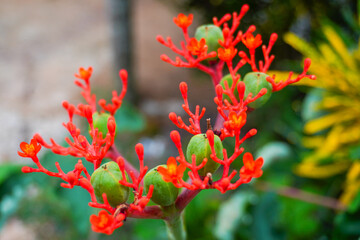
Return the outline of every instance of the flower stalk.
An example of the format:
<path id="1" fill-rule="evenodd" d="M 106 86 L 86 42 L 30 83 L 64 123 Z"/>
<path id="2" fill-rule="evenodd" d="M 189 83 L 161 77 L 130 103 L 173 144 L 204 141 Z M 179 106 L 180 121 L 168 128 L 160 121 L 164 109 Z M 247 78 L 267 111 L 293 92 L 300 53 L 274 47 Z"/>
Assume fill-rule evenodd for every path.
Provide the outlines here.
<path id="1" fill-rule="evenodd" d="M 185 228 L 184 219 L 184 213 L 180 211 L 176 208 L 175 204 L 172 205 L 167 207 L 163 208 L 166 215 L 170 215 L 170 217 L 166 218 L 165 221 L 168 237 L 169 240 L 186 240 L 186 236 L 187 236 Z"/>

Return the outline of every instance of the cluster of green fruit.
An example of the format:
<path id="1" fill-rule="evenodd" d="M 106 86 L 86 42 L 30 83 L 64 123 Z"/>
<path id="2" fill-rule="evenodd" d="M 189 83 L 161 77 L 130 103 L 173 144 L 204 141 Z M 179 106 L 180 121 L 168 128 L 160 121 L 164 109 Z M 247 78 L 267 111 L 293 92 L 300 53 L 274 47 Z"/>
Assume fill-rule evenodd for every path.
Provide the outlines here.
<path id="1" fill-rule="evenodd" d="M 266 103 L 269 99 L 271 95 L 272 91 L 272 85 L 265 79 L 269 76 L 267 74 L 260 72 L 251 72 L 246 74 L 243 80 L 246 86 L 245 91 L 244 98 L 246 98 L 250 92 L 252 93 L 252 97 L 256 96 L 263 88 L 268 89 L 265 95 L 253 102 L 248 105 L 250 108 L 255 109 L 260 107 Z M 212 24 L 204 25 L 197 28 L 195 32 L 195 37 L 199 42 L 203 37 L 208 47 L 208 52 L 217 51 L 221 46 L 219 42 L 224 40 L 223 34 L 221 28 Z M 233 77 L 229 74 L 221 79 L 220 83 L 225 90 L 225 81 L 226 81 L 230 89 L 233 83 Z M 236 86 L 234 90 L 234 95 L 239 102 L 239 95 Z M 223 98 L 228 100 L 231 104 L 230 98 L 224 93 Z M 212 58 L 213 59 L 207 59 L 210 61 L 217 60 Z"/>
<path id="2" fill-rule="evenodd" d="M 269 76 L 267 74 L 260 72 L 251 72 L 247 73 L 243 79 L 243 81 L 245 84 L 244 101 L 251 92 L 253 98 L 264 88 L 268 91 L 264 95 L 253 102 L 249 103 L 248 106 L 253 109 L 256 109 L 264 105 L 268 101 L 271 96 L 272 92 L 272 85 L 265 79 Z M 228 86 L 230 89 L 233 83 L 232 75 L 228 74 L 221 79 L 220 84 L 225 90 L 225 83 L 226 81 Z M 237 87 L 235 87 L 233 93 L 238 102 L 239 100 L 239 95 Z M 229 96 L 224 93 L 223 98 L 227 100 L 231 103 Z M 241 82 L 241 79 L 237 80 Z"/>
<path id="3" fill-rule="evenodd" d="M 123 185 L 118 182 L 123 179 L 122 174 L 117 163 L 113 161 L 111 161 L 100 166 L 91 176 L 91 182 L 98 202 L 103 203 L 103 199 L 102 195 L 105 193 L 108 201 L 111 206 L 116 207 L 124 203 L 128 200 L 130 192 L 129 187 Z M 179 193 L 179 188 L 175 187 L 172 182 L 165 182 L 161 174 L 157 170 L 158 166 L 148 171 L 144 178 L 144 187 L 146 192 L 152 184 L 154 188 L 151 200 L 155 203 L 161 206 L 169 206 L 175 203 L 176 200 Z M 202 162 L 204 158 L 208 159 L 206 165 L 201 169 L 198 172 L 200 176 L 204 176 L 208 173 L 213 173 L 219 168 L 220 164 L 212 160 L 210 156 L 211 154 L 211 150 L 209 142 L 205 134 L 199 134 L 192 137 L 187 147 L 186 156 L 188 162 L 192 162 L 192 156 L 195 155 L 197 166 Z M 219 137 L 215 135 L 214 138 L 214 146 L 217 158 L 223 159 L 223 146 Z M 166 168 L 168 165 L 159 165 Z M 126 174 L 126 181 L 128 181 Z"/>
<path id="4" fill-rule="evenodd" d="M 126 202 L 130 194 L 130 188 L 119 183 L 119 181 L 124 179 L 117 163 L 112 161 L 102 165 L 95 171 L 91 177 L 91 183 L 94 189 L 96 197 L 99 202 L 103 203 L 103 193 L 105 193 L 108 201 L 111 206 L 115 207 Z M 149 171 L 144 178 L 144 187 L 147 191 L 152 184 L 154 187 L 153 193 L 151 199 L 153 202 L 162 206 L 168 206 L 174 204 L 179 193 L 179 189 L 170 182 L 165 182 L 160 174 L 157 170 L 159 165 Z M 207 173 L 213 173 L 219 168 L 220 164 L 211 159 L 211 149 L 206 134 L 199 134 L 192 137 L 188 145 L 186 152 L 186 157 L 188 162 L 192 163 L 192 156 L 195 155 L 197 165 L 201 164 L 204 158 L 208 159 L 206 165 L 198 171 L 200 176 L 206 176 Z M 245 75 L 243 81 L 246 85 L 244 96 L 245 99 L 250 92 L 254 98 L 263 88 L 267 89 L 267 93 L 260 98 L 253 102 L 247 105 L 251 108 L 258 108 L 267 102 L 271 95 L 272 91 L 272 85 L 266 80 L 267 74 L 260 72 L 252 72 Z M 219 40 L 224 41 L 222 30 L 216 26 L 211 24 L 200 26 L 195 33 L 195 38 L 198 40 L 205 39 L 209 52 L 214 51 L 221 47 Z M 94 127 L 99 129 L 104 137 L 107 133 L 107 121 L 111 115 L 104 113 L 95 113 L 93 116 Z M 222 143 L 219 137 L 214 135 L 214 145 L 217 158 L 223 159 L 223 148 Z M 232 75 L 228 74 L 221 79 L 220 83 L 225 90 L 225 81 L 230 89 L 234 81 Z M 236 86 L 233 93 L 239 102 L 239 94 Z M 223 98 L 230 102 L 230 98 L 224 93 Z M 217 59 L 208 59 L 212 61 Z M 160 165 L 166 168 L 166 165 Z"/>

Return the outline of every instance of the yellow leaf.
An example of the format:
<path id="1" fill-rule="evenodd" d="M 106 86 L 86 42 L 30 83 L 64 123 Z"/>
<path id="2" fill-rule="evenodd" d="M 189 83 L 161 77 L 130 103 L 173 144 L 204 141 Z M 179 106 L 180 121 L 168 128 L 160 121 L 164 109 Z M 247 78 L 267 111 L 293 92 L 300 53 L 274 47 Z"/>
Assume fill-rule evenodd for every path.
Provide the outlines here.
<path id="1" fill-rule="evenodd" d="M 323 31 L 328 40 L 333 47 L 337 52 L 342 59 L 345 64 L 350 68 L 352 69 L 356 69 L 356 65 L 349 53 L 349 52 L 346 46 L 340 37 L 333 28 L 327 25 L 326 24 L 323 28 Z"/>
<path id="2" fill-rule="evenodd" d="M 348 161 L 343 161 L 339 162 L 336 162 L 332 164 L 319 166 L 314 163 L 308 162 L 299 164 L 295 169 L 295 173 L 300 176 L 304 177 L 315 178 L 327 178 L 341 173 L 347 170 L 347 169 L 349 165 Z"/>
<path id="3" fill-rule="evenodd" d="M 305 137 L 302 139 L 302 143 L 304 147 L 309 148 L 316 148 L 322 145 L 324 141 L 324 137 L 322 136 L 313 136 L 311 137 Z"/>
<path id="4" fill-rule="evenodd" d="M 305 124 L 304 131 L 309 134 L 313 134 L 322 130 L 324 130 L 330 127 L 335 124 L 350 120 L 355 119 L 358 117 L 353 111 L 350 111 L 346 109 L 347 110 L 335 112 L 316 119 L 312 120 Z"/>
<path id="5" fill-rule="evenodd" d="M 317 50 L 314 48 L 308 43 L 294 34 L 295 33 L 286 33 L 284 36 L 284 41 L 290 45 L 298 51 L 304 55 L 311 58 L 312 60 L 319 57 L 318 53 L 317 55 Z"/>

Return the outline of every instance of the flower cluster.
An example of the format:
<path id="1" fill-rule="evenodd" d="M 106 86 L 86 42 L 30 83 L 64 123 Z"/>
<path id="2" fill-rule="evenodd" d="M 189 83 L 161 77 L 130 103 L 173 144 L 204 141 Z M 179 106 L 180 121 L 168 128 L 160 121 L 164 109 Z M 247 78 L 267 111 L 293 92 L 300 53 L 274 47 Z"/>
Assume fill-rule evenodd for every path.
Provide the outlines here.
<path id="1" fill-rule="evenodd" d="M 179 87 L 184 103 L 182 107 L 189 116 L 189 124 L 185 123 L 181 117 L 171 111 L 169 119 L 179 128 L 185 130 L 194 136 L 187 147 L 187 153 L 183 151 L 181 138 L 179 132 L 175 130 L 170 133 L 170 138 L 177 148 L 178 156 L 168 158 L 167 164 L 156 168 L 148 172 L 148 167 L 144 163 L 144 149 L 140 143 L 134 147 L 139 160 L 139 170 L 132 166 L 119 152 L 114 143 L 116 132 L 115 112 L 120 108 L 127 89 L 127 71 L 121 70 L 119 74 L 123 87 L 121 93 L 113 91 L 111 103 L 107 103 L 103 98 L 97 101 L 96 95 L 91 92 L 90 80 L 93 68 L 80 68 L 75 83 L 81 88 L 86 104 L 73 105 L 66 101 L 62 103 L 69 116 L 69 121 L 63 124 L 71 136 L 65 139 L 69 146 L 65 147 L 50 139 L 50 144 L 36 133 L 29 143 L 21 142 L 19 156 L 31 158 L 37 168 L 26 166 L 22 169 L 24 173 L 41 172 L 64 181 L 61 186 L 67 188 L 79 186 L 87 190 L 91 196 L 90 207 L 102 209 L 97 215 L 92 215 L 90 221 L 94 231 L 110 234 L 117 228 L 123 225 L 123 221 L 128 217 L 162 219 L 166 221 L 179 216 L 181 212 L 194 197 L 203 189 L 216 189 L 223 193 L 237 188 L 242 184 L 250 182 L 252 178 L 260 177 L 262 173 L 263 158 L 254 159 L 251 153 L 246 152 L 242 157 L 243 165 L 238 171 L 231 168 L 231 164 L 244 153 L 243 142 L 257 133 L 257 129 L 252 129 L 241 136 L 241 131 L 247 120 L 247 114 L 259 106 L 260 100 L 269 98 L 269 91 L 277 91 L 290 84 L 306 77 L 314 80 L 315 76 L 305 74 L 310 65 L 310 59 L 305 60 L 304 72 L 293 79 L 291 72 L 285 81 L 275 81 L 275 76 L 270 77 L 265 74 L 274 58 L 270 51 L 277 38 L 276 33 L 271 36 L 268 46 L 262 45 L 264 61 L 255 62 L 255 51 L 263 42 L 259 33 L 254 38 L 255 26 L 250 26 L 244 33 L 237 30 L 244 15 L 249 9 L 248 5 L 244 5 L 239 13 L 227 14 L 220 19 L 214 18 L 213 25 L 203 26 L 191 38 L 187 29 L 192 23 L 193 15 L 180 14 L 174 18 L 175 24 L 182 29 L 185 40 L 178 49 L 170 38 L 157 37 L 158 41 L 179 55 L 174 61 L 165 55 L 160 56 L 162 60 L 175 66 L 197 68 L 211 76 L 215 91 L 214 101 L 217 106 L 218 114 L 214 127 L 207 121 L 207 131 L 202 130 L 201 123 L 206 108 L 195 107 L 195 111 L 191 111 L 188 99 L 188 85 L 183 81 Z M 49 171 L 42 166 L 37 155 L 43 146 L 56 154 L 73 156 L 79 159 L 73 170 L 67 173 L 63 172 L 59 163 L 56 163 L 57 172 Z M 94 177 L 95 172 L 111 176 L 114 186 L 120 186 L 121 192 L 115 195 L 125 199 L 124 202 L 114 202 L 109 193 L 108 186 L 98 182 Z M 86 138 L 72 120 L 75 115 L 87 120 L 90 139 Z M 244 64 L 249 64 L 255 73 L 248 78 L 259 80 L 251 82 L 245 79 L 242 81 L 238 71 Z M 234 151 L 230 156 L 221 143 L 226 138 L 232 138 L 235 142 Z M 83 159 L 94 164 L 94 173 L 92 177 L 82 163 Z M 212 174 L 221 165 L 221 178 L 215 181 Z M 227 81 L 222 81 L 225 64 L 230 75 Z M 128 189 L 132 189 L 135 199 L 127 203 Z M 249 55 L 237 49 L 239 44 L 245 45 L 249 51 Z M 101 165 L 105 157 L 109 159 L 113 165 Z M 150 199 L 159 205 L 147 206 Z M 256 85 L 260 80 L 264 81 L 265 87 Z M 188 181 L 184 180 L 184 174 L 187 169 Z M 171 214 L 165 209 L 176 209 Z M 234 63 L 237 54 L 241 59 Z M 180 195 L 178 188 L 184 188 Z M 100 189 L 106 189 L 103 193 Z"/>
<path id="2" fill-rule="evenodd" d="M 90 207 L 105 209 L 100 211 L 98 216 L 93 215 L 90 219 L 91 224 L 94 231 L 110 234 L 117 228 L 123 224 L 123 220 L 128 216 L 142 216 L 145 208 L 151 197 L 152 191 L 152 187 L 145 196 L 141 183 L 148 168 L 143 164 L 144 156 L 143 146 L 139 144 L 135 146 L 135 150 L 138 156 L 140 164 L 140 171 L 136 170 L 132 165 L 125 161 L 117 150 L 114 144 L 114 139 L 116 131 L 116 125 L 114 117 L 115 112 L 120 108 L 123 99 L 126 93 L 127 79 L 127 71 L 121 70 L 119 74 L 123 84 L 123 88 L 121 93 L 113 92 L 112 103 L 108 103 L 103 99 L 98 100 L 98 105 L 103 109 L 100 114 L 104 114 L 105 111 L 109 113 L 106 125 L 107 132 L 100 131 L 100 127 L 96 127 L 95 121 L 93 117 L 97 114 L 96 96 L 92 94 L 89 80 L 92 74 L 92 68 L 85 69 L 80 67 L 79 73 L 74 76 L 78 79 L 74 82 L 83 90 L 81 93 L 87 103 L 75 106 L 67 102 L 63 102 L 63 106 L 67 111 L 69 115 L 69 121 L 63 124 L 68 131 L 71 137 L 65 139 L 69 146 L 65 148 L 50 138 L 50 144 L 44 141 L 39 134 L 35 134 L 30 143 L 22 142 L 18 154 L 22 157 L 31 158 L 38 168 L 25 166 L 21 169 L 25 173 L 38 172 L 42 172 L 50 176 L 59 178 L 64 181 L 61 186 L 67 188 L 72 188 L 75 186 L 79 186 L 87 190 L 91 197 Z M 129 173 L 132 181 L 127 181 L 125 177 L 121 182 L 122 185 L 127 186 L 133 189 L 135 196 L 134 202 L 128 204 L 124 204 L 115 208 L 109 204 L 106 194 L 103 194 L 103 201 L 100 202 L 95 195 L 94 188 L 91 183 L 91 177 L 88 171 L 79 159 L 73 170 L 67 173 L 63 172 L 58 162 L 55 163 L 58 171 L 54 172 L 48 170 L 42 166 L 37 155 L 42 147 L 49 149 L 55 154 L 64 155 L 70 155 L 78 158 L 82 158 L 94 164 L 94 169 L 98 169 L 105 157 L 109 158 L 117 163 L 122 174 Z M 86 119 L 89 126 L 90 141 L 86 138 L 76 126 L 73 120 L 74 115 L 78 115 Z M 146 210 L 151 213 L 152 208 Z"/>
<path id="3" fill-rule="evenodd" d="M 156 38 L 160 43 L 174 51 L 179 56 L 173 61 L 166 55 L 161 56 L 162 60 L 177 67 L 196 68 L 210 75 L 214 85 L 216 95 L 213 101 L 217 104 L 218 115 L 213 129 L 208 127 L 206 134 L 211 150 L 210 159 L 205 158 L 196 163 L 196 156 L 186 157 L 182 149 L 180 134 L 175 130 L 170 135 L 180 155 L 175 158 L 169 158 L 167 170 L 160 166 L 158 170 L 163 176 L 165 181 L 171 182 L 178 187 L 184 187 L 191 191 L 205 189 L 214 188 L 223 193 L 229 190 L 235 189 L 243 183 L 247 183 L 254 177 L 260 177 L 262 173 L 263 158 L 253 159 L 252 153 L 245 153 L 243 157 L 244 166 L 238 171 L 231 169 L 230 164 L 239 157 L 244 151 L 240 144 L 257 133 L 257 129 L 251 129 L 241 138 L 241 129 L 246 124 L 247 114 L 254 109 L 254 103 L 264 98 L 267 93 L 269 94 L 269 89 L 273 92 L 278 91 L 290 84 L 299 81 L 304 78 L 315 79 L 315 75 L 306 75 L 311 63 L 310 59 L 305 59 L 303 72 L 294 79 L 292 71 L 286 80 L 280 81 L 275 81 L 275 76 L 265 75 L 275 57 L 269 53 L 277 39 L 277 34 L 273 33 L 270 37 L 268 45 L 262 45 L 263 41 L 260 34 L 254 35 L 256 27 L 252 25 L 244 32 L 237 30 L 244 15 L 249 9 L 248 5 L 244 5 L 239 13 L 227 14 L 220 19 L 214 18 L 212 28 L 219 28 L 223 35 L 214 40 L 215 35 L 211 36 L 212 32 L 209 25 L 205 25 L 206 32 L 201 39 L 191 38 L 188 33 L 188 28 L 192 22 L 193 16 L 180 14 L 174 20 L 175 24 L 183 30 L 184 40 L 180 44 L 180 48 L 175 45 L 169 36 L 166 41 L 161 35 Z M 190 110 L 188 99 L 188 85 L 183 81 L 179 87 L 184 103 L 182 107 L 189 116 L 189 124 L 186 124 L 182 118 L 173 112 L 169 114 L 170 120 L 179 128 L 185 130 L 194 135 L 203 133 L 200 126 L 200 121 L 206 110 L 197 105 L 194 112 Z M 252 85 L 256 83 L 241 79 L 238 70 L 248 63 L 254 73 L 264 74 L 264 84 L 256 87 L 261 89 L 257 92 L 251 91 Z M 227 150 L 223 150 L 223 159 L 216 154 L 214 143 L 215 133 L 222 140 L 229 137 L 234 138 L 235 146 L 233 154 L 228 157 Z M 222 165 L 222 176 L 218 181 L 213 181 L 211 173 L 200 176 L 199 172 L 210 160 Z M 255 58 L 255 50 L 261 46 L 264 59 L 257 62 Z M 223 74 L 225 63 L 230 74 L 230 81 L 224 81 Z M 218 49 L 207 54 L 207 46 L 214 45 L 214 42 L 218 44 Z M 191 180 L 183 181 L 183 174 L 185 168 L 189 168 L 188 174 Z M 237 49 L 241 43 L 249 50 L 248 54 Z M 237 63 L 233 63 L 237 54 L 240 58 Z M 201 31 L 199 27 L 196 31 L 195 36 Z M 237 174 L 237 180 L 232 181 Z"/>

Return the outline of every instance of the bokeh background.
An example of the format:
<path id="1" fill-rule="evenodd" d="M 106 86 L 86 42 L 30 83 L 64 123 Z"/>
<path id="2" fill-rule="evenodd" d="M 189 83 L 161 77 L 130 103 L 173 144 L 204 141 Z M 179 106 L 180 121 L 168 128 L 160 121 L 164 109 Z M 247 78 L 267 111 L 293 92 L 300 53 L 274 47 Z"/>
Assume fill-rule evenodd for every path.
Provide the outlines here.
<path id="1" fill-rule="evenodd" d="M 217 191 L 202 191 L 188 207 L 185 214 L 189 239 L 358 239 L 360 235 L 360 163 L 360 92 L 359 13 L 357 0 L 259 0 L 255 1 L 207 0 L 109 0 L 105 1 L 87 0 L 72 1 L 68 0 L 0 0 L 0 112 L 1 139 L 0 150 L 0 240 L 26 239 L 166 239 L 165 226 L 162 221 L 130 219 L 111 236 L 92 233 L 88 217 L 96 211 L 87 206 L 89 195 L 81 189 L 61 189 L 58 180 L 39 174 L 21 174 L 21 166 L 29 163 L 17 156 L 20 141 L 29 141 L 34 133 L 39 133 L 46 139 L 52 137 L 60 143 L 67 133 L 61 124 L 68 119 L 61 105 L 63 99 L 76 103 L 81 101 L 79 90 L 72 82 L 79 66 L 95 68 L 92 80 L 94 90 L 100 97 L 109 98 L 111 90 L 121 88 L 116 72 L 123 67 L 130 72 L 130 91 L 125 103 L 118 114 L 118 124 L 121 132 L 118 136 L 117 145 L 127 158 L 135 161 L 133 148 L 138 141 L 144 144 L 146 163 L 150 168 L 166 161 L 175 151 L 168 136 L 173 127 L 167 116 L 170 110 L 183 115 L 178 84 L 182 81 L 188 82 L 190 103 L 207 107 L 207 117 L 214 118 L 216 108 L 213 103 L 214 91 L 210 79 L 196 70 L 176 68 L 161 61 L 159 57 L 163 53 L 174 56 L 155 40 L 156 35 L 171 36 L 175 43 L 181 40 L 181 32 L 171 20 L 180 12 L 195 14 L 195 20 L 189 32 L 193 33 L 197 25 L 210 22 L 213 16 L 221 17 L 228 12 L 238 11 L 244 3 L 250 4 L 250 10 L 242 21 L 241 31 L 254 23 L 265 40 L 274 32 L 279 33 L 279 39 L 272 52 L 277 56 L 270 70 L 300 72 L 303 57 L 312 57 L 313 65 L 310 70 L 319 77 L 316 82 L 306 82 L 299 86 L 291 86 L 273 96 L 265 106 L 249 114 L 248 128 L 256 127 L 259 133 L 244 144 L 245 150 L 265 158 L 264 177 L 223 196 Z M 61 157 L 42 151 L 42 159 L 50 169 L 58 160 L 64 169 L 71 169 L 76 159 Z M 191 137 L 183 133 L 184 142 Z M 245 74 L 249 69 L 243 68 L 240 73 Z M 231 140 L 225 144 L 231 150 Z"/>

